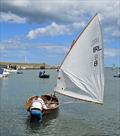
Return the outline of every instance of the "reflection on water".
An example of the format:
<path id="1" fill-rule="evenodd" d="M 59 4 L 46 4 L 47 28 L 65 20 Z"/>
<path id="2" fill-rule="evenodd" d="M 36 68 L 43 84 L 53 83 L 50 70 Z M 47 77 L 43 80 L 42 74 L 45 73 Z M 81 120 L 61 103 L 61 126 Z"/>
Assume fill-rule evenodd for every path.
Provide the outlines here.
<path id="1" fill-rule="evenodd" d="M 43 117 L 43 121 L 42 126 L 45 127 L 49 125 L 51 125 L 55 123 L 56 119 L 59 115 L 59 109 L 58 109 L 52 113 L 47 115 Z"/>
<path id="2" fill-rule="evenodd" d="M 26 112 L 24 105 L 29 96 L 35 95 L 39 95 L 43 94 L 47 91 L 48 92 L 52 91 L 56 83 L 57 73 L 56 71 L 47 71 L 47 73 L 51 75 L 49 80 L 42 80 L 38 78 L 38 71 L 34 70 L 26 70 L 22 75 L 16 74 L 12 74 L 7 78 L 0 81 L 0 136 L 119 136 L 120 134 L 120 101 L 119 103 L 120 97 L 120 79 L 113 77 L 115 71 L 113 71 L 106 67 L 105 72 L 105 88 L 104 105 L 100 106 L 101 105 L 95 105 L 87 103 L 78 103 L 60 104 L 69 101 L 74 101 L 65 97 L 57 94 L 59 99 L 60 103 L 59 111 L 49 115 L 43 117 L 43 121 L 41 125 L 37 122 L 33 122 L 30 120 L 29 113 Z"/>
<path id="3" fill-rule="evenodd" d="M 47 131 L 51 131 L 48 133 L 54 134 L 54 129 L 56 128 L 57 122 L 57 118 L 59 115 L 59 110 L 56 110 L 56 111 L 50 114 L 43 116 L 43 118 L 42 123 L 40 123 L 36 120 L 32 120 L 29 114 L 28 118 L 27 116 L 26 125 L 26 133 L 29 135 L 33 134 L 33 135 L 37 133 L 39 134 L 40 132 L 41 135 L 47 133 L 49 132 Z M 50 129 L 47 129 L 48 128 Z"/>

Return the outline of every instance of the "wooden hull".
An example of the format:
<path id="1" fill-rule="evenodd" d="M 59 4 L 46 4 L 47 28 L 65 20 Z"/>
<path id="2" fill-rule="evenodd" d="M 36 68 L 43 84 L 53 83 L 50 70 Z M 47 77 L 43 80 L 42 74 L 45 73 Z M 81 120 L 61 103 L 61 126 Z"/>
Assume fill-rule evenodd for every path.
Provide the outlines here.
<path id="1" fill-rule="evenodd" d="M 39 97 L 42 98 L 47 106 L 49 108 L 47 109 L 43 109 L 42 113 L 44 114 L 42 115 L 46 115 L 56 111 L 59 107 L 59 103 L 57 97 L 53 95 L 46 94 Z M 32 100 L 37 96 L 33 96 L 29 98 L 26 103 L 25 107 L 27 111 L 30 111 L 30 108 L 32 104 Z"/>
<path id="2" fill-rule="evenodd" d="M 43 110 L 43 115 L 47 115 L 54 112 L 59 108 L 57 107 L 53 109 Z"/>

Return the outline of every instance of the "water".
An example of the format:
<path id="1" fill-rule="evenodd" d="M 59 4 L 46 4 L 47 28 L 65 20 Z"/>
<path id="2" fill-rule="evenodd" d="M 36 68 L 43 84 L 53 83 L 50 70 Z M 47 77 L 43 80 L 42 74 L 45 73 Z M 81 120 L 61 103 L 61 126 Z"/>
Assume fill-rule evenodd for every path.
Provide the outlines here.
<path id="1" fill-rule="evenodd" d="M 24 109 L 25 102 L 29 96 L 34 95 L 40 95 L 46 92 L 51 92 L 55 85 L 56 84 L 57 72 L 53 70 L 47 71 L 50 75 L 50 79 L 39 79 L 38 76 L 39 71 L 35 70 L 29 70 L 23 71 L 23 74 L 18 74 L 12 73 L 8 78 L 4 79 L 0 79 L 0 135 L 3 136 L 119 136 L 120 134 L 120 96 L 120 79 L 116 78 L 113 78 L 113 74 L 116 72 L 106 67 L 105 72 L 105 88 L 104 105 L 98 105 L 74 101 L 74 103 L 68 104 L 64 103 L 69 101 L 73 101 L 73 99 L 58 95 L 61 105 L 58 111 L 55 113 L 43 118 L 43 122 L 42 125 L 35 122 L 31 122 L 29 117 L 29 113 Z"/>

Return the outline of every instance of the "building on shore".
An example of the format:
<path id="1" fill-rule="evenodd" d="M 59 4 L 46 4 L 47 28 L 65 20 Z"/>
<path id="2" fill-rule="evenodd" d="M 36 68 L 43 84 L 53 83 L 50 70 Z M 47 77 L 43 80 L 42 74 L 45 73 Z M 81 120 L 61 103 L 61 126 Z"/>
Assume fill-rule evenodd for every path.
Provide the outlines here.
<path id="1" fill-rule="evenodd" d="M 6 62 L 0 62 L 0 67 L 4 68 L 8 68 L 19 69 L 56 69 L 58 68 L 57 64 L 56 66 L 51 66 L 47 64 L 43 63 L 39 64 L 35 63 L 20 63 Z"/>

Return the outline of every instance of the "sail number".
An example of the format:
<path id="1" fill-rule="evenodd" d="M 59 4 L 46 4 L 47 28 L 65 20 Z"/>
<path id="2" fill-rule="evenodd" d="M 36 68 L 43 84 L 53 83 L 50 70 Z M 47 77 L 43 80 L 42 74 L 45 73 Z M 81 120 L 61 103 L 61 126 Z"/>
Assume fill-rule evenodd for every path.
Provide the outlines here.
<path id="1" fill-rule="evenodd" d="M 93 53 L 97 52 L 98 51 L 102 50 L 99 46 L 95 46 L 94 48 L 93 46 Z"/>
<path id="2" fill-rule="evenodd" d="M 94 38 L 96 39 L 92 40 L 92 46 L 94 46 L 93 49 L 93 53 L 95 53 L 94 58 L 94 66 L 95 68 L 98 64 L 98 56 L 99 58 L 98 54 L 95 54 L 99 51 L 103 49 L 101 47 L 100 49 L 99 42 L 99 38 Z M 95 47 L 95 45 L 96 45 L 96 46 Z"/>
<path id="3" fill-rule="evenodd" d="M 99 38 L 98 37 L 94 39 L 92 41 L 91 47 L 99 43 Z"/>

